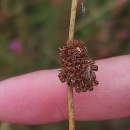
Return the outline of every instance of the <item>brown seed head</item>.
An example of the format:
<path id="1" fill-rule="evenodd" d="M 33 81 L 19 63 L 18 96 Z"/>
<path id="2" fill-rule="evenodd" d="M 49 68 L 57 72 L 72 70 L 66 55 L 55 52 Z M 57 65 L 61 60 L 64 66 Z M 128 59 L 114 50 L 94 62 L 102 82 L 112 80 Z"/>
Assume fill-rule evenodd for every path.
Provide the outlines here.
<path id="1" fill-rule="evenodd" d="M 60 57 L 61 68 L 60 72 L 58 76 L 62 83 L 63 82 L 67 82 L 69 86 L 75 88 L 76 93 L 77 92 L 81 92 L 92 91 L 94 86 L 98 85 L 98 81 L 96 80 L 96 76 L 94 71 L 96 71 L 98 70 L 98 66 L 97 65 L 93 65 L 95 64 L 94 60 L 93 60 L 89 58 L 87 50 L 83 41 L 73 40 L 75 41 L 68 41 L 67 44 L 69 46 L 63 46 L 62 50 L 61 48 L 59 53 Z"/>

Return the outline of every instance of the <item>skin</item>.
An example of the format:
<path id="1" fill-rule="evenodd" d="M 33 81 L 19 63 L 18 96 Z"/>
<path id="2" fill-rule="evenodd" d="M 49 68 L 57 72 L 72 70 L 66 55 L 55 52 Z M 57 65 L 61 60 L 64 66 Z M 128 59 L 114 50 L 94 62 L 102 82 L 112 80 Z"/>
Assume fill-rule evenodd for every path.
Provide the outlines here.
<path id="1" fill-rule="evenodd" d="M 58 77 L 58 68 L 53 70 L 43 70 L 23 75 L 16 77 L 11 78 L 0 82 L 0 121 L 11 122 L 9 123 L 30 124 L 43 124 L 61 121 L 69 119 L 68 118 L 67 95 L 67 87 L 66 83 L 61 83 Z M 80 121 L 101 120 L 109 119 L 126 117 L 130 116 L 130 55 L 121 56 L 97 61 L 95 62 L 99 67 L 99 71 L 96 73 L 99 84 L 92 92 L 78 93 L 74 92 L 75 108 L 75 119 Z"/>

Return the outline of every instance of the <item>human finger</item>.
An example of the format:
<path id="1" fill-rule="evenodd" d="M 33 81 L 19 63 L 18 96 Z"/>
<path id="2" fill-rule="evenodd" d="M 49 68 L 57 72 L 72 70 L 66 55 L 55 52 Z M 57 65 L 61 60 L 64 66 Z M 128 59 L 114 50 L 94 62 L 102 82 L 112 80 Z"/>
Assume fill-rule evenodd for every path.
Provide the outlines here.
<path id="1" fill-rule="evenodd" d="M 0 83 L 0 120 L 13 123 L 28 124 L 43 124 L 47 123 L 56 122 L 68 119 L 67 96 L 67 83 L 61 83 L 58 77 L 59 69 L 49 70 L 39 71 L 5 80 Z M 97 73 L 97 80 L 99 81 L 99 85 L 91 92 L 82 93 L 78 94 L 79 93 L 74 93 L 75 107 L 75 120 L 99 120 L 116 118 L 130 116 L 130 86 L 129 78 L 130 68 L 130 55 L 125 55 L 127 56 L 123 56 L 112 58 L 96 61 L 99 67 L 99 71 Z"/>

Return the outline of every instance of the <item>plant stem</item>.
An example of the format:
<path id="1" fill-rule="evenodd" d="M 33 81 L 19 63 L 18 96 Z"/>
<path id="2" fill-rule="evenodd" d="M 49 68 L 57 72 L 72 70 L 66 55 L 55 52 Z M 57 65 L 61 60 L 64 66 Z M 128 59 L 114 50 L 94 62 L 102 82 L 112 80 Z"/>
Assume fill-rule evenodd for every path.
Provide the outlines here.
<path id="1" fill-rule="evenodd" d="M 68 87 L 68 101 L 69 115 L 69 130 L 75 130 L 75 126 L 74 115 L 74 101 L 73 92 L 73 88 L 72 87 Z"/>
<path id="2" fill-rule="evenodd" d="M 68 102 L 69 116 L 69 130 L 75 130 L 75 126 L 74 115 L 74 103 L 73 88 L 72 87 L 68 87 Z M 70 21 L 69 33 L 69 37 L 68 40 L 73 40 L 74 37 L 75 23 L 76 16 L 77 6 L 78 1 L 76 0 L 72 0 L 71 12 Z M 71 42 L 67 42 L 68 47 L 70 43 Z"/>
<path id="3" fill-rule="evenodd" d="M 76 13 L 77 9 L 77 5 L 78 1 L 76 0 L 72 0 L 71 12 L 70 21 L 69 34 L 69 40 L 73 40 L 74 36 L 75 25 Z"/>

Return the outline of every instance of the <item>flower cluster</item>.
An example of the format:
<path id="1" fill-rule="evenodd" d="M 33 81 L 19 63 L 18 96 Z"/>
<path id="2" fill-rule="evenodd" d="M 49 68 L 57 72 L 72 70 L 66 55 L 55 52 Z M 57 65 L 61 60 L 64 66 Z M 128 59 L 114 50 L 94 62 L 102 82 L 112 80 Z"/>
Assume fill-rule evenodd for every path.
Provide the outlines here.
<path id="1" fill-rule="evenodd" d="M 85 46 L 84 42 L 76 40 L 72 40 L 74 41 L 68 41 L 67 46 L 65 46 L 61 49 L 60 50 L 60 58 L 61 68 L 60 72 L 58 76 L 62 83 L 63 82 L 67 82 L 69 86 L 75 88 L 76 93 L 77 92 L 81 92 L 92 91 L 94 86 L 98 85 L 98 81 L 96 80 L 96 76 L 94 72 L 98 70 L 98 66 L 93 64 L 95 64 L 95 62 L 91 59 L 89 58 L 87 50 Z"/>

